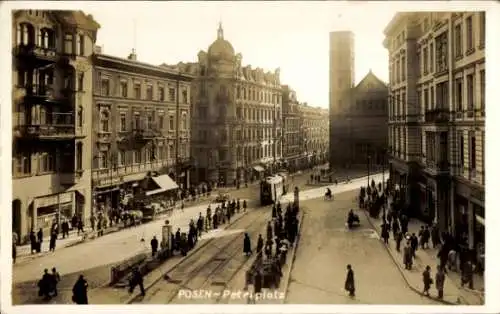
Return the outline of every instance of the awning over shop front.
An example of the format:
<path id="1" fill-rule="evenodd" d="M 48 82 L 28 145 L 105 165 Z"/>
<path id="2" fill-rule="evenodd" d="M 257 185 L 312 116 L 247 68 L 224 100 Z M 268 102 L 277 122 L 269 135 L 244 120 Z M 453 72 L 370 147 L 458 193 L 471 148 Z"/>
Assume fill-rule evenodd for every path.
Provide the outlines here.
<path id="1" fill-rule="evenodd" d="M 177 183 L 173 180 L 171 179 L 169 175 L 163 175 L 159 176 L 150 178 L 161 188 L 146 192 L 146 196 L 154 195 L 160 193 L 162 193 L 170 190 L 177 189 L 178 187 Z"/>
<path id="2" fill-rule="evenodd" d="M 258 172 L 263 172 L 264 170 L 265 169 L 261 166 L 257 165 L 253 167 L 254 170 Z"/>

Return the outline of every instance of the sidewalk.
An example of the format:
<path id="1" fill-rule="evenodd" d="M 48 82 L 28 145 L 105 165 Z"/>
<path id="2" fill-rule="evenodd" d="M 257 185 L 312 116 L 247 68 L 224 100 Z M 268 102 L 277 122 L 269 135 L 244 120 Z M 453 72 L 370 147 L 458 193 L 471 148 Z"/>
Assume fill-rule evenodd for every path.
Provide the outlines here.
<path id="1" fill-rule="evenodd" d="M 26 244 L 17 246 L 17 256 L 15 265 L 23 263 L 28 260 L 32 260 L 43 256 L 49 253 L 48 247 L 50 239 L 50 236 L 46 236 L 43 241 L 41 253 L 37 253 L 31 254 L 31 244 Z M 83 239 L 83 234 L 78 235 L 76 230 L 70 230 L 69 236 L 63 239 L 60 234 L 56 243 L 56 251 L 60 250 L 60 249 L 88 242 L 93 239 L 88 238 L 85 242 Z M 189 207 L 199 205 L 205 202 L 210 202 L 216 196 L 212 195 L 198 198 L 194 201 L 190 200 L 185 202 L 185 206 Z M 104 237 L 112 233 L 127 229 L 121 222 L 117 225 L 115 224 L 111 227 L 104 229 Z M 158 216 L 156 220 L 165 218 L 170 216 L 168 213 L 163 213 Z M 174 206 L 174 215 L 180 210 L 180 202 Z M 93 230 L 89 227 L 85 227 L 84 229 L 88 236 Z M 147 224 L 151 222 L 146 222 Z"/>
<path id="2" fill-rule="evenodd" d="M 434 279 L 436 268 L 439 263 L 436 249 L 424 249 L 419 248 L 416 252 L 416 257 L 411 271 L 404 268 L 402 251 L 397 253 L 396 244 L 391 234 L 388 245 L 385 245 L 394 262 L 399 269 L 409 287 L 417 293 L 422 295 L 423 288 L 422 273 L 428 264 L 431 268 L 431 277 Z M 436 298 L 437 292 L 435 288 L 435 284 L 430 287 L 431 298 L 446 304 L 453 305 L 484 305 L 484 293 L 460 287 L 460 275 L 448 270 L 445 281 L 444 292 L 444 296 L 442 300 Z M 380 219 L 371 218 L 366 210 L 359 209 L 366 215 L 367 219 L 380 235 L 382 220 Z M 414 219 L 409 222 L 408 228 L 410 233 L 417 233 L 421 225 L 417 220 Z M 476 287 L 484 286 L 484 280 L 478 280 L 476 277 L 475 282 Z M 482 281 L 482 284 L 478 283 Z"/>

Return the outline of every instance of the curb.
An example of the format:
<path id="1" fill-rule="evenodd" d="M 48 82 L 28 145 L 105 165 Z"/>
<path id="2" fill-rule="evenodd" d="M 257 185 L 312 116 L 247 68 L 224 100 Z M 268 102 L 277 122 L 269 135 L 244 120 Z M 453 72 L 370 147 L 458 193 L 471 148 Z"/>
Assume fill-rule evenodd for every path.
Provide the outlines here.
<path id="1" fill-rule="evenodd" d="M 184 259 L 198 251 L 212 242 L 216 238 L 211 238 L 206 241 L 202 244 L 199 245 L 190 251 L 188 253 L 185 257 L 183 257 L 178 261 L 168 268 L 167 270 L 163 271 L 159 277 L 155 279 L 149 284 L 144 287 L 144 290 L 148 290 L 162 279 L 164 274 L 169 272 L 176 267 L 182 262 L 184 261 Z M 249 211 L 247 210 L 246 212 L 242 212 L 244 213 L 239 217 L 224 227 L 226 228 L 222 229 L 225 230 L 234 224 L 245 216 L 246 216 Z M 131 296 L 125 301 L 125 304 L 131 304 L 140 294 L 140 292 L 136 292 L 138 293 L 135 293 Z"/>
<path id="2" fill-rule="evenodd" d="M 406 284 L 410 289 L 416 293 L 421 296 L 424 296 L 428 298 L 446 305 L 460 305 L 459 303 L 447 301 L 445 300 L 423 294 L 420 290 L 416 288 L 411 284 L 410 283 L 405 272 L 402 268 L 402 267 L 398 262 L 390 250 L 391 249 L 384 244 L 383 243 L 384 248 L 385 248 L 394 264 L 396 265 L 404 280 Z M 377 234 L 380 236 L 380 233 L 367 213 L 365 209 L 359 209 L 362 210 L 369 223 Z M 462 297 L 458 297 L 461 299 L 465 301 Z M 465 302 L 465 305 L 469 305 Z"/>
<path id="3" fill-rule="evenodd" d="M 285 293 L 285 297 L 281 300 L 280 304 L 285 304 L 286 300 L 286 296 L 288 292 L 288 288 L 290 284 L 291 280 L 291 275 L 296 257 L 296 253 L 300 242 L 301 229 L 303 220 L 304 220 L 305 214 L 302 208 L 301 212 L 301 216 L 299 222 L 298 228 L 298 232 L 295 244 L 293 247 L 292 251 L 292 255 L 290 261 L 290 266 L 288 272 L 287 270 L 287 275 L 288 277 L 285 284 L 284 289 Z"/>

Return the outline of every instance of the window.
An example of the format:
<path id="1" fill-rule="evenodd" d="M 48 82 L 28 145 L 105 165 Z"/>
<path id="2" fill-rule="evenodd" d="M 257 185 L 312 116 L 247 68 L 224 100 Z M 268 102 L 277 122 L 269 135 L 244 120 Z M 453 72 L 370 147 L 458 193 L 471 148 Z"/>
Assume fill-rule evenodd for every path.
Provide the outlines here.
<path id="1" fill-rule="evenodd" d="M 73 34 L 69 33 L 66 33 L 64 39 L 64 53 L 67 54 L 73 54 Z"/>
<path id="2" fill-rule="evenodd" d="M 110 83 L 108 79 L 102 79 L 101 84 L 101 95 L 105 96 L 109 96 L 110 92 Z"/>
<path id="3" fill-rule="evenodd" d="M 134 113 L 133 129 L 135 130 L 139 130 L 141 127 L 140 115 L 136 113 L 135 115 Z"/>
<path id="4" fill-rule="evenodd" d="M 146 91 L 146 96 L 147 100 L 153 100 L 153 89 L 152 85 L 148 85 Z"/>
<path id="5" fill-rule="evenodd" d="M 187 114 L 183 113 L 182 116 L 181 125 L 181 129 L 183 130 L 187 130 Z"/>
<path id="6" fill-rule="evenodd" d="M 463 79 L 461 77 L 460 79 L 456 79 L 456 94 L 455 96 L 456 110 L 461 112 L 462 110 L 463 112 L 463 86 L 462 88 L 463 83 Z"/>
<path id="7" fill-rule="evenodd" d="M 485 45 L 485 40 L 486 22 L 486 16 L 485 12 L 480 12 L 480 26 L 479 24 L 480 44 L 479 42 L 480 47 L 484 47 Z"/>
<path id="8" fill-rule="evenodd" d="M 129 97 L 128 96 L 128 85 L 126 81 L 121 81 L 120 84 L 120 93 L 123 98 Z"/>
<path id="9" fill-rule="evenodd" d="M 76 146 L 76 169 L 78 170 L 82 170 L 83 166 L 83 144 L 80 142 L 78 142 Z"/>
<path id="10" fill-rule="evenodd" d="M 448 82 L 444 82 L 436 85 L 436 108 L 441 109 L 446 109 L 448 106 Z"/>
<path id="11" fill-rule="evenodd" d="M 84 73 L 79 73 L 78 76 L 78 84 L 77 82 L 78 88 L 77 86 L 78 90 L 79 91 L 83 91 L 84 89 Z"/>
<path id="12" fill-rule="evenodd" d="M 134 163 L 139 164 L 137 163 L 142 163 L 142 152 L 139 148 L 138 150 L 134 150 Z"/>
<path id="13" fill-rule="evenodd" d="M 236 92 L 237 96 L 235 96 L 239 99 L 241 96 L 241 88 L 242 87 L 238 86 Z"/>
<path id="14" fill-rule="evenodd" d="M 469 52 L 474 49 L 474 45 L 473 28 L 473 21 L 472 16 L 469 16 L 466 21 L 467 41 L 467 51 Z"/>
<path id="15" fill-rule="evenodd" d="M 485 109 L 485 70 L 481 70 L 480 73 L 480 108 L 482 112 L 483 113 Z"/>
<path id="16" fill-rule="evenodd" d="M 169 144 L 168 149 L 169 147 L 168 152 L 168 158 L 170 158 L 170 159 L 174 157 L 173 154 L 174 156 L 174 146 L 173 144 Z"/>
<path id="17" fill-rule="evenodd" d="M 78 127 L 82 127 L 83 125 L 83 107 L 81 106 L 79 106 L 78 111 Z"/>
<path id="18" fill-rule="evenodd" d="M 107 111 L 102 111 L 101 114 L 101 131 L 105 132 L 109 132 L 109 112 Z"/>
<path id="19" fill-rule="evenodd" d="M 424 70 L 424 74 L 425 76 L 428 72 L 428 48 L 426 47 L 424 47 L 423 52 L 423 56 Z"/>
<path id="20" fill-rule="evenodd" d="M 467 110 L 470 111 L 474 109 L 474 78 L 472 74 L 468 75 L 467 75 L 466 79 L 467 85 Z"/>
<path id="21" fill-rule="evenodd" d="M 455 26 L 455 58 L 459 58 L 462 57 L 462 49 L 463 45 L 462 38 L 462 29 L 461 24 Z"/>
<path id="22" fill-rule="evenodd" d="M 182 102 L 186 104 L 187 102 L 188 104 L 188 93 L 186 89 L 185 88 L 182 92 Z"/>
<path id="23" fill-rule="evenodd" d="M 163 130 L 164 128 L 164 116 L 162 115 L 160 115 L 158 119 L 159 119 L 158 122 L 158 126 L 160 130 Z"/>
<path id="24" fill-rule="evenodd" d="M 404 91 L 402 94 L 402 115 L 405 116 L 406 116 L 406 103 L 407 105 L 406 98 L 406 94 Z"/>
<path id="25" fill-rule="evenodd" d="M 77 35 L 76 40 L 76 50 L 78 53 L 78 55 L 83 56 L 85 55 L 84 45 L 85 41 L 85 36 L 83 35 Z"/>
<path id="26" fill-rule="evenodd" d="M 429 98 L 428 91 L 426 88 L 424 91 L 424 107 L 426 111 L 429 111 L 430 109 L 429 102 Z"/>
<path id="27" fill-rule="evenodd" d="M 245 100 L 247 96 L 246 90 L 247 89 L 243 88 L 243 99 Z"/>
<path id="28" fill-rule="evenodd" d="M 122 112 L 121 114 L 120 112 L 120 130 L 121 132 L 125 132 L 127 128 L 126 125 L 127 120 L 126 119 L 126 113 Z"/>
<path id="29" fill-rule="evenodd" d="M 146 129 L 152 129 L 153 127 L 153 117 L 152 115 L 148 115 L 147 118 L 146 122 L 147 121 Z"/>
<path id="30" fill-rule="evenodd" d="M 169 130 L 171 130 L 171 131 L 175 129 L 174 122 L 174 117 L 175 116 L 171 115 L 169 117 Z"/>
<path id="31" fill-rule="evenodd" d="M 175 100 L 175 89 L 173 88 L 169 88 L 169 100 L 170 102 L 174 102 Z"/>
<path id="32" fill-rule="evenodd" d="M 421 75 L 422 70 L 421 67 L 421 55 L 420 51 L 418 51 L 416 56 L 417 70 L 417 77 L 420 77 Z"/>
<path id="33" fill-rule="evenodd" d="M 55 161 L 54 156 L 50 153 L 42 153 L 39 157 L 39 172 L 41 173 L 50 172 L 54 171 L 55 167 Z"/>
<path id="34" fill-rule="evenodd" d="M 26 86 L 27 78 L 27 72 L 21 69 L 20 68 L 17 72 L 17 85 L 18 87 L 22 87 Z"/>
<path id="35" fill-rule="evenodd" d="M 118 164 L 119 166 L 123 166 L 126 165 L 126 152 L 122 150 L 119 150 L 118 153 Z"/>
<path id="36" fill-rule="evenodd" d="M 141 99 L 141 85 L 137 83 L 135 84 L 134 85 L 134 95 L 135 99 Z"/>
<path id="37" fill-rule="evenodd" d="M 160 101 L 164 101 L 165 99 L 165 92 L 164 87 L 159 87 L 158 90 L 159 98 L 158 96 L 159 100 Z"/>
<path id="38" fill-rule="evenodd" d="M 462 133 L 459 138 L 459 165 L 460 171 L 463 171 L 464 164 L 465 160 L 464 151 L 465 142 L 464 141 L 464 137 Z"/>
<path id="39" fill-rule="evenodd" d="M 18 175 L 23 175 L 30 174 L 31 172 L 31 156 L 29 152 L 17 156 L 14 161 L 15 166 L 14 173 Z"/>
<path id="40" fill-rule="evenodd" d="M 430 67 L 430 72 L 433 73 L 434 71 L 434 54 L 435 54 L 434 50 L 434 46 L 432 42 L 431 42 L 429 47 L 429 51 Z"/>
<path id="41" fill-rule="evenodd" d="M 475 171 L 476 169 L 476 139 L 474 134 L 471 134 L 470 137 L 470 143 L 469 147 L 470 155 L 470 169 L 471 171 Z"/>
<path id="42" fill-rule="evenodd" d="M 402 80 L 405 81 L 406 77 L 406 60 L 405 56 L 402 57 L 401 66 L 402 76 Z"/>
<path id="43" fill-rule="evenodd" d="M 435 107 L 435 101 L 434 92 L 434 88 L 432 85 L 430 88 L 430 106 L 431 108 Z"/>
<path id="44" fill-rule="evenodd" d="M 448 37 L 446 32 L 437 37 L 435 41 L 436 45 L 436 72 L 443 72 L 448 70 Z"/>

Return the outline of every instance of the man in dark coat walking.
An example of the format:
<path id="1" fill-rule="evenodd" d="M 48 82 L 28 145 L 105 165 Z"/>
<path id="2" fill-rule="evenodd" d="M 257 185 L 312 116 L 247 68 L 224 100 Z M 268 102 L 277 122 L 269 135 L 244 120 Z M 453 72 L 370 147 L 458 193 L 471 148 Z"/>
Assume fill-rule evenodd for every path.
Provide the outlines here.
<path id="1" fill-rule="evenodd" d="M 243 247 L 243 251 L 246 256 L 252 255 L 250 254 L 252 253 L 251 246 L 251 240 L 248 234 L 249 233 L 245 233 Z"/>
<path id="2" fill-rule="evenodd" d="M 43 231 L 41 227 L 37 233 L 37 243 L 38 241 L 37 248 L 37 252 L 40 253 L 42 249 L 43 237 Z"/>
<path id="3" fill-rule="evenodd" d="M 73 292 L 72 301 L 76 303 L 77 304 L 88 304 L 88 298 L 87 294 L 88 284 L 86 280 L 84 278 L 81 274 L 73 287 L 72 292 Z"/>
<path id="4" fill-rule="evenodd" d="M 49 242 L 49 251 L 55 251 L 56 245 L 57 236 L 57 232 L 54 230 L 52 230 Z"/>
<path id="5" fill-rule="evenodd" d="M 155 256 L 158 250 L 158 247 L 159 243 L 156 237 L 157 236 L 153 236 L 152 240 L 151 241 L 152 258 L 153 257 Z"/>
<path id="6" fill-rule="evenodd" d="M 65 219 L 61 225 L 63 240 L 65 237 L 69 237 L 69 222 L 66 220 Z"/>
<path id="7" fill-rule="evenodd" d="M 38 251 L 38 243 L 37 238 L 33 229 L 31 229 L 29 237 L 30 241 L 31 254 Z"/>
<path id="8" fill-rule="evenodd" d="M 261 234 L 259 234 L 258 239 L 256 250 L 257 254 L 261 253 L 262 250 L 264 246 L 264 241 Z"/>
<path id="9" fill-rule="evenodd" d="M 266 236 L 267 240 L 268 240 L 272 239 L 273 235 L 272 226 L 271 227 L 271 222 L 269 221 L 267 225 L 266 232 Z"/>
<path id="10" fill-rule="evenodd" d="M 348 264 L 347 267 L 347 274 L 345 282 L 345 290 L 349 292 L 349 296 L 354 297 L 355 295 L 355 290 L 354 273 L 350 264 Z"/>
<path id="11" fill-rule="evenodd" d="M 200 211 L 199 216 L 199 217 L 197 221 L 197 225 L 198 237 L 201 237 L 202 231 L 204 228 L 204 218 L 201 213 Z"/>
<path id="12" fill-rule="evenodd" d="M 430 272 L 430 266 L 427 265 L 423 273 L 422 272 L 423 278 L 423 286 L 424 284 L 423 293 L 424 295 L 429 296 L 429 290 L 432 283 L 432 280 Z"/>
<path id="13" fill-rule="evenodd" d="M 138 268 L 136 267 L 135 267 L 132 273 L 130 281 L 129 289 L 129 293 L 133 293 L 134 290 L 137 285 L 139 286 L 141 293 L 142 296 L 145 296 L 145 291 L 143 283 L 143 277 Z"/>

